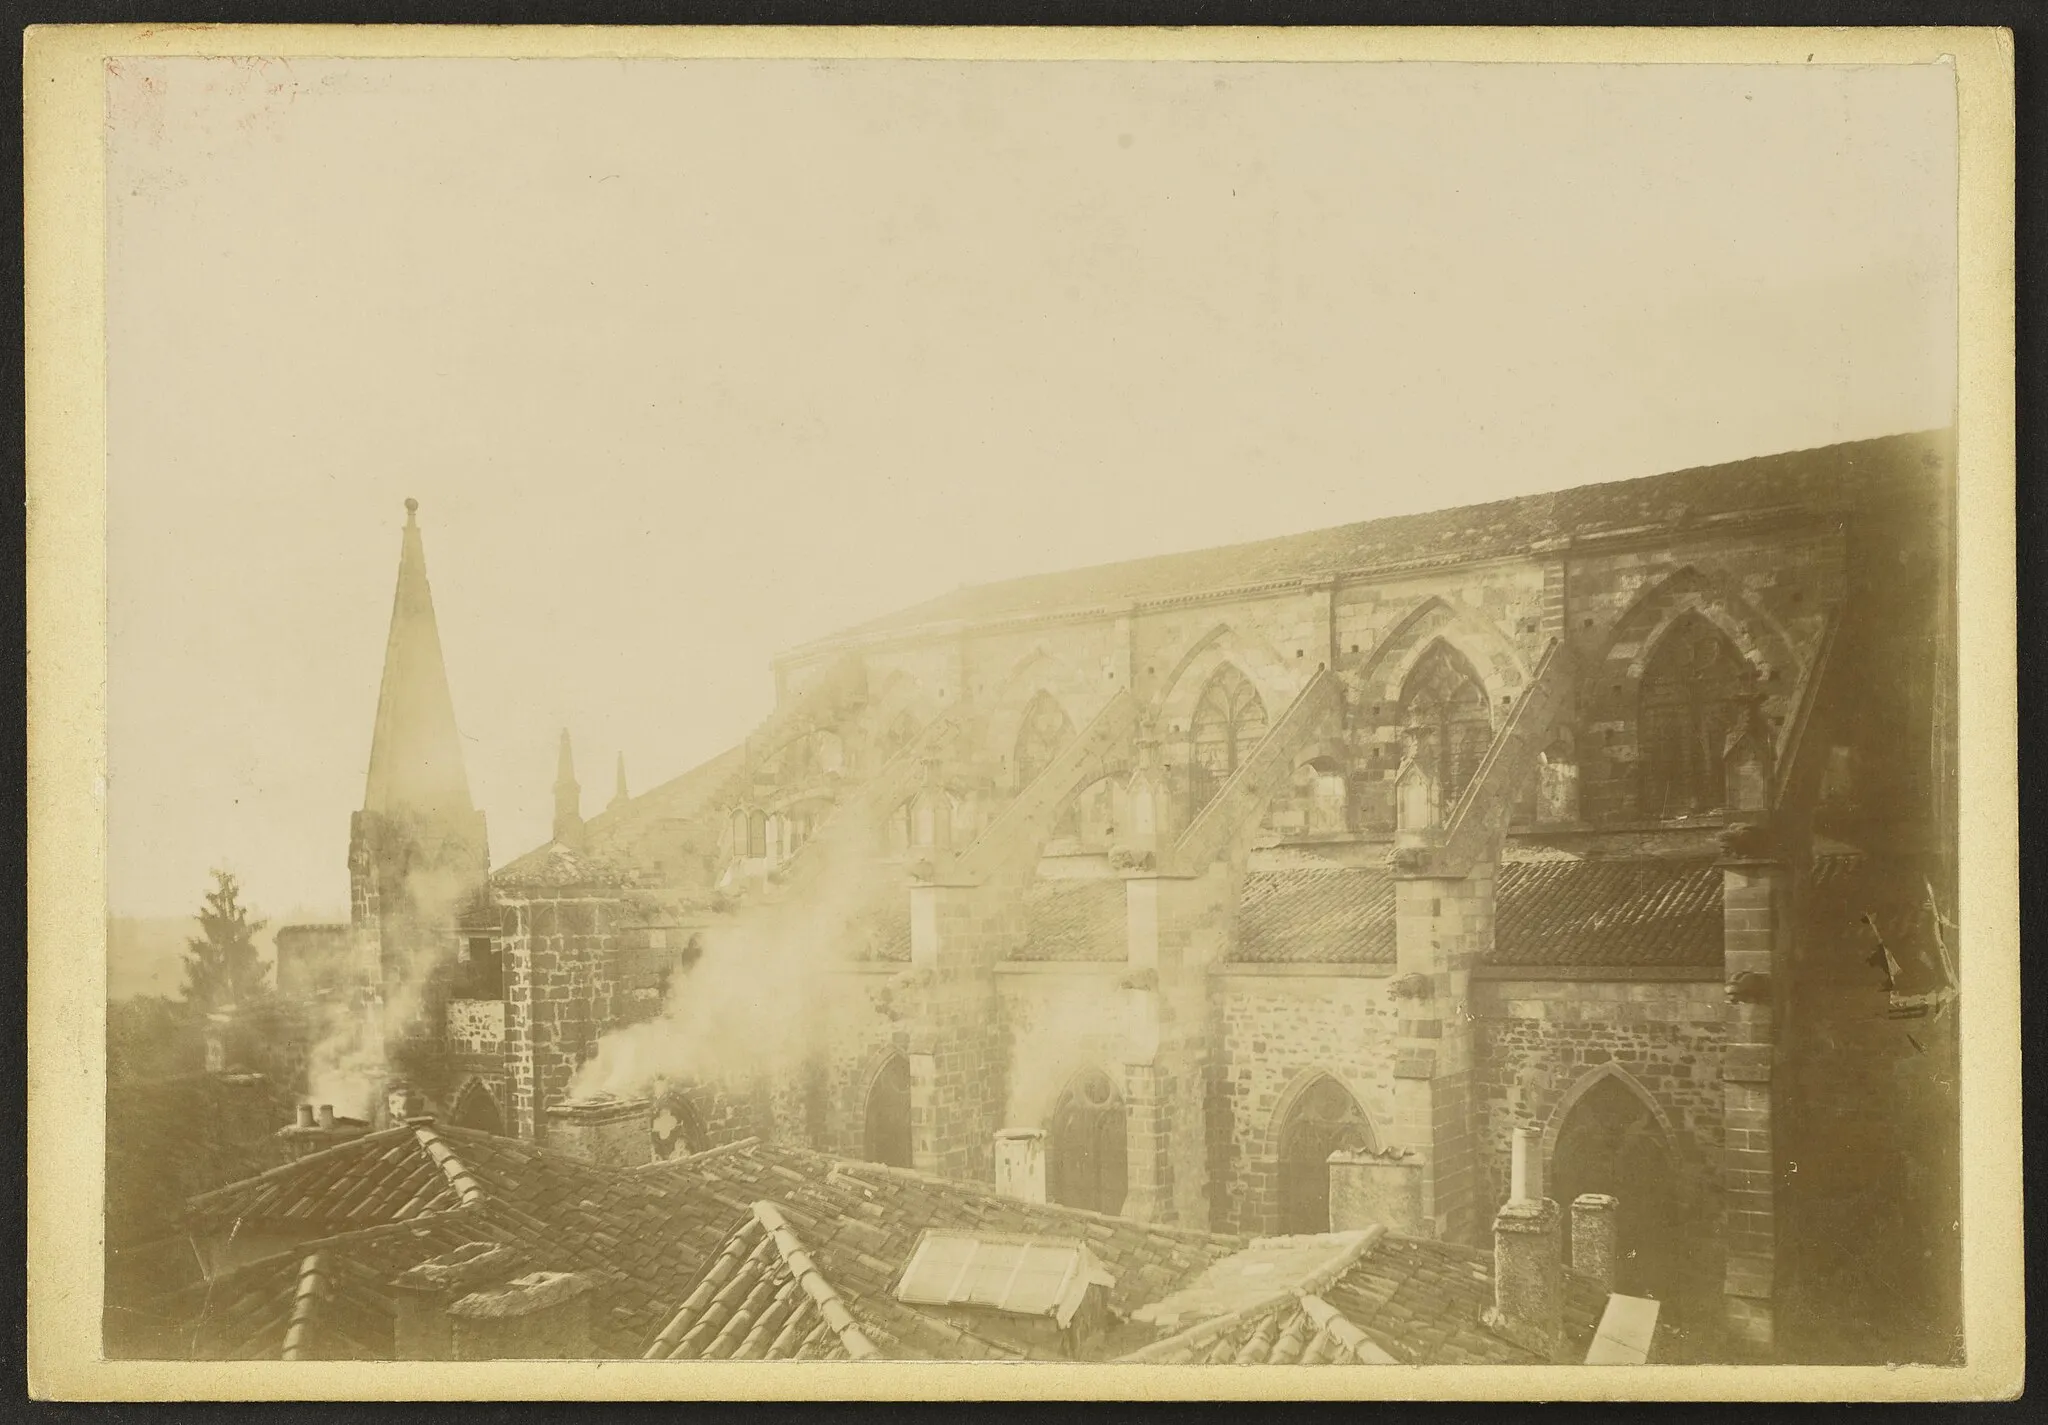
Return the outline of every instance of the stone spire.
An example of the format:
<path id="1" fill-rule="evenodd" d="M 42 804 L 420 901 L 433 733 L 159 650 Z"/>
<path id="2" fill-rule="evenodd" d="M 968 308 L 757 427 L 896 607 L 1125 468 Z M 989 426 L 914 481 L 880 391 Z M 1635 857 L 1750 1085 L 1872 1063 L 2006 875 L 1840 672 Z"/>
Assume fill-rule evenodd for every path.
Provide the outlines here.
<path id="1" fill-rule="evenodd" d="M 607 810 L 617 809 L 629 801 L 629 797 L 623 752 L 617 755 L 615 792 Z"/>
<path id="2" fill-rule="evenodd" d="M 582 822 L 580 807 L 580 787 L 575 777 L 569 731 L 565 727 L 560 734 L 557 777 L 554 786 L 554 809 L 553 840 L 572 845 L 580 833 Z"/>
<path id="3" fill-rule="evenodd" d="M 473 810 L 427 574 L 421 534 L 416 522 L 417 500 L 408 498 L 395 597 L 370 756 L 364 810 L 380 814 L 466 812 Z"/>

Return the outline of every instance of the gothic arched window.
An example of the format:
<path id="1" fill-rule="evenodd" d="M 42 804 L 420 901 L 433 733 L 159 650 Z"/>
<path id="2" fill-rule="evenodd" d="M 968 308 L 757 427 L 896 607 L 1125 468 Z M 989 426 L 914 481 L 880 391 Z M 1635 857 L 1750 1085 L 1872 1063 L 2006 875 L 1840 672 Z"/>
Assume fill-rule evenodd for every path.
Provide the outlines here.
<path id="1" fill-rule="evenodd" d="M 1209 681 L 1198 700 L 1190 724 L 1189 786 L 1191 811 L 1200 811 L 1237 769 L 1267 731 L 1267 713 L 1255 687 L 1234 665 L 1224 664 Z"/>
<path id="2" fill-rule="evenodd" d="M 1408 676 L 1402 695 L 1403 718 L 1413 755 L 1435 779 L 1438 804 L 1446 818 L 1485 755 L 1493 734 L 1486 691 L 1466 661 L 1445 643 L 1437 642 L 1422 656 Z"/>
<path id="3" fill-rule="evenodd" d="M 1633 1295 L 1660 1297 L 1670 1310 L 1684 1255 L 1683 1226 L 1674 1167 L 1662 1127 L 1642 1099 L 1611 1075 L 1596 1082 L 1577 1099 L 1563 1122 L 1552 1151 L 1550 1196 L 1565 1204 L 1584 1193 L 1608 1194 L 1617 1198 L 1617 1290 Z"/>
<path id="4" fill-rule="evenodd" d="M 1696 613 L 1688 613 L 1658 641 L 1642 679 L 1639 726 L 1642 814 L 1662 819 L 1715 809 L 1726 804 L 1724 753 L 1729 735 L 1737 724 L 1753 678 L 1748 664 L 1719 630 Z"/>
<path id="5" fill-rule="evenodd" d="M 650 1149 L 657 1160 L 703 1152 L 710 1144 L 699 1115 L 681 1089 L 670 1089 L 658 1099 L 649 1118 Z"/>
<path id="6" fill-rule="evenodd" d="M 1059 1204 L 1114 1214 L 1121 1211 L 1127 1188 L 1125 1105 L 1105 1073 L 1092 1069 L 1076 1077 L 1062 1094 L 1054 1110 L 1048 1157 L 1050 1196 Z"/>
<path id="7" fill-rule="evenodd" d="M 746 856 L 757 859 L 765 857 L 767 853 L 767 818 L 764 812 L 757 810 L 750 813 L 747 824 Z"/>
<path id="8" fill-rule="evenodd" d="M 870 1087 L 865 1108 L 863 1154 L 866 1160 L 901 1167 L 912 1167 L 911 1086 L 908 1062 L 901 1054 L 893 1054 L 879 1071 Z"/>
<path id="9" fill-rule="evenodd" d="M 1058 701 L 1049 693 L 1041 692 L 1028 705 L 1018 734 L 1014 756 L 1018 788 L 1028 786 L 1054 759 L 1073 735 L 1072 723 Z"/>
<path id="10" fill-rule="evenodd" d="M 1329 1155 L 1338 1150 L 1360 1150 L 1376 1146 L 1374 1131 L 1361 1108 L 1339 1081 L 1325 1073 L 1309 1085 L 1295 1100 L 1281 1128 L 1279 1138 L 1279 1232 L 1283 1234 L 1324 1233 L 1332 1230 L 1329 1215 Z"/>
<path id="11" fill-rule="evenodd" d="M 493 1096 L 480 1081 L 472 1081 L 459 1100 L 454 1117 L 455 1126 L 500 1136 L 504 1134 L 503 1119 Z"/>

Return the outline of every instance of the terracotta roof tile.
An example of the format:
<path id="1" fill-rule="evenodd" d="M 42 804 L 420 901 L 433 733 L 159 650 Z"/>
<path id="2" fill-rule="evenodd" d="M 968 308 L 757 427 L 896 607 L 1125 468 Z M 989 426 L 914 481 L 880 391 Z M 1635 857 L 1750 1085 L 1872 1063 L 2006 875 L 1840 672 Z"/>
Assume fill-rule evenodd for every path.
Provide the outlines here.
<path id="1" fill-rule="evenodd" d="M 1723 958 L 1722 873 L 1713 860 L 1638 859 L 1622 861 L 1584 860 L 1509 862 L 1501 866 L 1496 884 L 1496 941 L 1491 960 L 1509 965 L 1718 966 Z"/>
<path id="2" fill-rule="evenodd" d="M 1123 880 L 1112 878 L 1038 880 L 1032 883 L 1025 897 L 1028 931 L 1013 958 L 1034 961 L 1112 961 L 1127 958 L 1126 901 Z"/>
<path id="3" fill-rule="evenodd" d="M 1391 963 L 1395 958 L 1393 877 L 1385 868 L 1336 866 L 1249 872 L 1241 892 L 1235 960 L 1262 963 Z"/>

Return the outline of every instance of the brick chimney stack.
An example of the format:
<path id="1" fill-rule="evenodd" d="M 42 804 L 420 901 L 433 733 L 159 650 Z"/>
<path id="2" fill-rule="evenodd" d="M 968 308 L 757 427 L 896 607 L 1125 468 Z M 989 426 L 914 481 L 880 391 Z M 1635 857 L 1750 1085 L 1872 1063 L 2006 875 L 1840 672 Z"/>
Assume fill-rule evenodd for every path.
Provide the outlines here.
<path id="1" fill-rule="evenodd" d="M 1560 1211 L 1556 1203 L 1542 1196 L 1540 1140 L 1537 1129 L 1515 1129 L 1512 1147 L 1510 1200 L 1499 1209 L 1494 1224 L 1495 1258 L 1494 1270 L 1495 1304 L 1486 1314 L 1486 1322 L 1496 1333 L 1550 1360 L 1562 1359 L 1564 1276 L 1559 1249 Z"/>

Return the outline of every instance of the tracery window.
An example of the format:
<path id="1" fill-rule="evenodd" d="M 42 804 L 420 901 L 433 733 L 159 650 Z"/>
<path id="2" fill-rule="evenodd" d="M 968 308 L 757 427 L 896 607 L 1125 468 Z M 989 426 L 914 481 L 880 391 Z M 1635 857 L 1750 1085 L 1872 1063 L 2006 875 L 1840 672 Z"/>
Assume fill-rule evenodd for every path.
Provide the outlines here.
<path id="1" fill-rule="evenodd" d="M 912 1167 L 911 1086 L 908 1061 L 900 1054 L 893 1054 L 877 1074 L 870 1088 L 865 1108 L 863 1150 L 866 1160 L 901 1167 Z"/>
<path id="2" fill-rule="evenodd" d="M 1233 665 L 1224 664 L 1208 682 L 1197 702 L 1190 724 L 1189 786 L 1191 811 L 1200 811 L 1245 760 L 1267 731 L 1267 712 L 1253 683 Z"/>
<path id="3" fill-rule="evenodd" d="M 1114 1214 L 1121 1210 L 1127 1189 L 1125 1104 L 1104 1072 L 1090 1069 L 1071 1082 L 1054 1108 L 1049 1157 L 1050 1196 L 1056 1203 Z"/>
<path id="4" fill-rule="evenodd" d="M 1642 813 L 1663 819 L 1715 809 L 1726 804 L 1725 750 L 1728 738 L 1738 722 L 1753 679 L 1749 665 L 1723 634 L 1700 615 L 1689 613 L 1660 639 L 1643 674 L 1639 723 Z"/>
<path id="5" fill-rule="evenodd" d="M 1434 778 L 1438 803 L 1446 816 L 1476 771 L 1493 737 L 1486 691 L 1465 660 L 1445 643 L 1438 642 L 1425 653 L 1410 673 L 1403 691 L 1402 710 L 1412 754 Z"/>
<path id="6" fill-rule="evenodd" d="M 1058 701 L 1049 693 L 1041 692 L 1028 705 L 1019 731 L 1014 754 L 1018 788 L 1028 786 L 1054 759 L 1073 735 L 1072 723 Z"/>
<path id="7" fill-rule="evenodd" d="M 1341 1083 L 1325 1073 L 1308 1086 L 1296 1099 L 1281 1130 L 1279 1142 L 1280 1233 L 1323 1233 L 1332 1230 L 1329 1215 L 1329 1157 L 1334 1151 L 1367 1149 L 1377 1145 L 1368 1117 Z"/>

